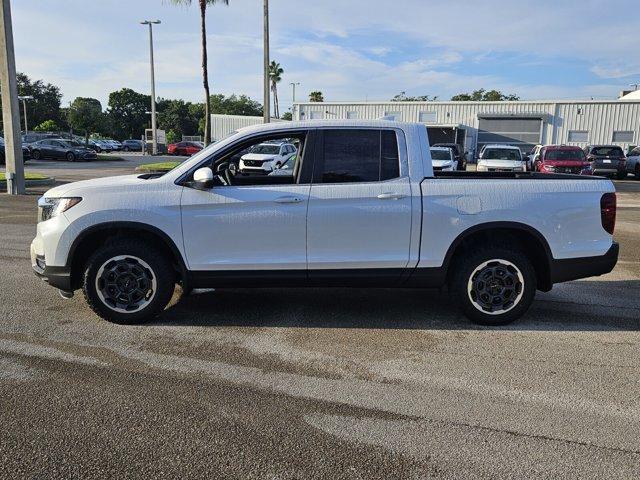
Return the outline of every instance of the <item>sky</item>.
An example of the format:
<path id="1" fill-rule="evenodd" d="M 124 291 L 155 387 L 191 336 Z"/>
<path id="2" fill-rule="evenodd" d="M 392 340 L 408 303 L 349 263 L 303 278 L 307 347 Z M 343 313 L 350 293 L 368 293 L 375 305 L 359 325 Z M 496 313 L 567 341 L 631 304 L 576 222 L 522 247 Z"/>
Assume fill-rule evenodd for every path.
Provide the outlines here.
<path id="1" fill-rule="evenodd" d="M 321 90 L 326 101 L 387 101 L 403 90 L 409 95 L 430 95 L 446 101 L 454 94 L 484 88 L 518 94 L 522 99 L 613 99 L 632 83 L 640 83 L 640 18 L 635 0 L 361 0 L 270 0 L 271 56 L 286 70 L 278 89 L 284 113 L 292 102 L 291 82 L 300 82 L 296 95 L 298 102 L 307 98 L 310 91 Z M 60 86 L 64 105 L 78 96 L 98 97 L 105 108 L 109 92 L 125 87 L 148 94 L 150 90 L 148 27 L 138 24 L 141 19 L 160 19 L 163 23 L 154 27 L 157 97 L 202 101 L 199 13 L 197 6 L 177 7 L 168 0 L 12 0 L 12 10 L 17 69 L 32 77 Z M 211 93 L 246 94 L 257 100 L 262 100 L 262 0 L 230 0 L 230 6 L 219 4 L 208 7 L 207 28 Z"/>

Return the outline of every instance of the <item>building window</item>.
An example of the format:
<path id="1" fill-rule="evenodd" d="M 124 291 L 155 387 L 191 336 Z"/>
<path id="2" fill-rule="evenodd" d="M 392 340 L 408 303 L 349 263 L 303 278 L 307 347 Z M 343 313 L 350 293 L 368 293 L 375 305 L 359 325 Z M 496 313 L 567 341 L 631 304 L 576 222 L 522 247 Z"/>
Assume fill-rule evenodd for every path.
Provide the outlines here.
<path id="1" fill-rule="evenodd" d="M 392 112 L 385 112 L 385 115 L 384 115 L 386 119 L 394 121 L 402 121 L 402 116 L 401 112 L 396 112 L 398 111 Z"/>
<path id="2" fill-rule="evenodd" d="M 419 122 L 424 123 L 436 123 L 437 121 L 437 112 L 433 111 L 428 111 L 430 112 L 420 112 L 419 115 Z"/>
<path id="3" fill-rule="evenodd" d="M 317 119 L 323 119 L 324 117 L 323 112 L 321 111 L 311 111 L 310 113 L 310 117 L 308 117 L 312 120 Z"/>
<path id="4" fill-rule="evenodd" d="M 584 143 L 588 142 L 588 131 L 576 130 L 570 130 L 568 133 L 568 142 L 579 143 Z"/>
<path id="5" fill-rule="evenodd" d="M 614 131 L 612 141 L 615 143 L 633 143 L 634 141 L 634 132 L 632 131 Z"/>
<path id="6" fill-rule="evenodd" d="M 347 114 L 347 119 L 358 119 L 358 112 L 356 111 L 348 111 Z"/>

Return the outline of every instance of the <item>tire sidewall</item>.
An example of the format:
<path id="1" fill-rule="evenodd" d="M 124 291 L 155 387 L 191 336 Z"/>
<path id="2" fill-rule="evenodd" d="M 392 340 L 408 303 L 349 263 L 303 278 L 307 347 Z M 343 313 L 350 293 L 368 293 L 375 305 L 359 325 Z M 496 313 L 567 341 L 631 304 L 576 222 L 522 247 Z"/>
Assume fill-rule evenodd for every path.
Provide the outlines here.
<path id="1" fill-rule="evenodd" d="M 519 251 L 506 248 L 487 248 L 471 254 L 457 264 L 450 287 L 452 299 L 462 310 L 466 317 L 475 323 L 482 325 L 493 326 L 505 325 L 512 322 L 522 316 L 529 308 L 534 298 L 536 290 L 536 279 L 535 270 L 525 255 Z M 468 281 L 477 267 L 485 262 L 494 259 L 505 260 L 515 265 L 522 275 L 524 284 L 523 293 L 519 303 L 512 309 L 502 314 L 493 315 L 480 311 L 472 302 L 468 293 Z"/>
<path id="2" fill-rule="evenodd" d="M 72 152 L 70 152 L 66 154 L 66 160 L 70 162 L 75 162 L 76 158 L 76 155 Z"/>
<path id="3" fill-rule="evenodd" d="M 162 253 L 139 241 L 114 241 L 97 250 L 89 259 L 85 266 L 83 280 L 83 292 L 89 306 L 101 317 L 111 322 L 119 324 L 139 324 L 150 320 L 163 311 L 171 298 L 175 284 L 175 275 L 169 261 Z M 96 276 L 102 265 L 110 259 L 121 255 L 131 255 L 139 258 L 148 264 L 156 280 L 156 291 L 152 300 L 140 310 L 130 313 L 119 312 L 112 309 L 101 300 L 96 289 Z"/>

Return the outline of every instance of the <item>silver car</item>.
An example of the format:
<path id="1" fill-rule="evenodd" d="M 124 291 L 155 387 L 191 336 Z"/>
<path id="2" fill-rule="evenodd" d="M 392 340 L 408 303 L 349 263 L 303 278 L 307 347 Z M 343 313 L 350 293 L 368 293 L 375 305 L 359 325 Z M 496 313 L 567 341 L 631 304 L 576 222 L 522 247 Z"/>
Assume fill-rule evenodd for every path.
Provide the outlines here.
<path id="1" fill-rule="evenodd" d="M 640 180 L 640 146 L 637 146 L 629 153 L 626 160 L 626 164 L 625 168 L 627 173 L 633 173 L 636 180 Z"/>

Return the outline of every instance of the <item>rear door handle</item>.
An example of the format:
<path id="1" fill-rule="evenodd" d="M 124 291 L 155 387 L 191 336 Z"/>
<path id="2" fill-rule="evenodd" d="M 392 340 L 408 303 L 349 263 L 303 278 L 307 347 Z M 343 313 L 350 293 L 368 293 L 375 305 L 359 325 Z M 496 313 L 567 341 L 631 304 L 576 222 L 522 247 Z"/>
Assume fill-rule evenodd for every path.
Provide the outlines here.
<path id="1" fill-rule="evenodd" d="M 303 199 L 299 197 L 291 196 L 282 196 L 284 197 L 279 197 L 274 200 L 277 203 L 285 204 L 292 203 L 299 203 L 303 201 Z"/>
<path id="2" fill-rule="evenodd" d="M 392 199 L 396 200 L 401 199 L 405 197 L 405 195 L 393 192 L 386 192 L 378 195 L 377 198 L 385 200 L 386 199 Z"/>

